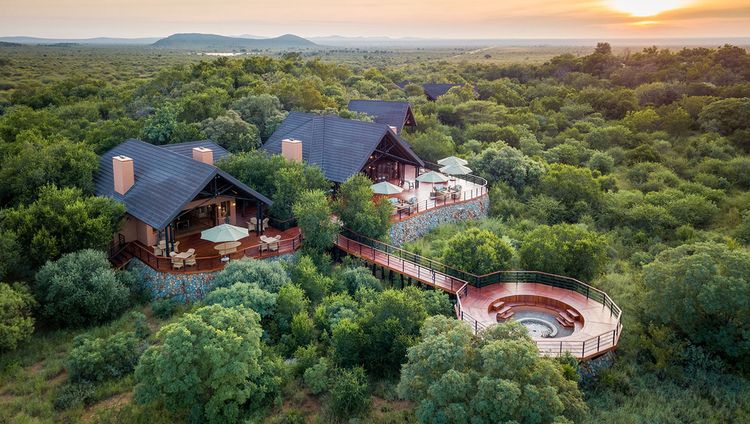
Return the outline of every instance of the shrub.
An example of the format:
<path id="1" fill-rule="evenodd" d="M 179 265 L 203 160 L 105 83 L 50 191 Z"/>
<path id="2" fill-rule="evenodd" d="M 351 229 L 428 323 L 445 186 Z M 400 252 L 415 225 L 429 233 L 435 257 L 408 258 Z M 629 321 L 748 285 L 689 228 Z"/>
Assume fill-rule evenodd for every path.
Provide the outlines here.
<path id="1" fill-rule="evenodd" d="M 368 390 L 366 374 L 362 368 L 358 368 L 337 371 L 330 384 L 330 391 L 326 401 L 326 409 L 329 415 L 335 420 L 340 421 L 365 415 L 370 410 L 371 404 L 371 399 Z"/>
<path id="2" fill-rule="evenodd" d="M 4 283 L 0 283 L 0 351 L 5 350 L 12 350 L 16 348 L 18 343 L 30 338 L 34 330 L 34 319 L 32 315 L 32 309 L 36 303 L 33 297 L 25 286 L 19 284 L 12 286 Z"/>
<path id="3" fill-rule="evenodd" d="M 512 247 L 505 241 L 490 231 L 476 228 L 471 228 L 466 231 L 458 233 L 447 242 L 443 257 L 444 262 L 448 265 L 461 270 L 481 275 L 510 268 L 514 252 Z"/>
<path id="4" fill-rule="evenodd" d="M 164 320 L 168 319 L 176 312 L 180 305 L 179 301 L 173 298 L 162 299 L 154 300 L 151 304 L 151 309 L 154 316 L 160 319 Z"/>
<path id="5" fill-rule="evenodd" d="M 87 405 L 91 403 L 94 397 L 95 391 L 94 385 L 90 382 L 82 381 L 83 382 L 62 385 L 56 392 L 53 404 L 54 409 L 58 411 L 66 410 L 81 405 Z"/>
<path id="6" fill-rule="evenodd" d="M 587 281 L 592 279 L 600 274 L 607 260 L 606 251 L 607 244 L 605 238 L 597 233 L 589 231 L 580 225 L 561 224 L 552 226 L 541 225 L 526 235 L 519 252 L 521 267 L 528 270 L 535 270 L 577 278 Z"/>
<path id="7" fill-rule="evenodd" d="M 115 318 L 128 306 L 129 290 L 123 282 L 122 274 L 111 269 L 108 260 L 103 252 L 88 249 L 65 255 L 57 261 L 49 262 L 37 272 L 34 290 L 37 299 L 41 305 L 41 315 L 46 321 L 56 325 L 79 326 L 101 323 Z"/>
<path id="8" fill-rule="evenodd" d="M 238 283 L 226 288 L 219 288 L 209 292 L 204 301 L 207 305 L 216 304 L 226 307 L 236 307 L 240 306 L 249 308 L 258 313 L 262 318 L 269 317 L 273 313 L 278 295 L 262 289 L 255 284 L 243 283 Z"/>
<path id="9" fill-rule="evenodd" d="M 80 337 L 75 340 L 75 346 L 68 355 L 66 366 L 70 380 L 76 382 L 84 381 L 95 382 L 100 382 L 108 379 L 120 377 L 133 371 L 142 352 L 142 347 L 139 339 L 134 332 L 121 332 L 107 338 L 92 338 Z"/>
<path id="10" fill-rule="evenodd" d="M 320 394 L 327 390 L 329 386 L 329 375 L 330 367 L 327 360 L 324 358 L 320 358 L 319 362 L 306 370 L 305 370 L 303 378 L 304 383 L 312 394 Z"/>
<path id="11" fill-rule="evenodd" d="M 220 272 L 216 276 L 212 281 L 212 288 L 229 287 L 237 283 L 250 283 L 255 284 L 262 289 L 272 293 L 277 293 L 281 287 L 290 282 L 287 273 L 279 261 L 270 262 L 247 258 L 240 260 L 232 261 Z"/>

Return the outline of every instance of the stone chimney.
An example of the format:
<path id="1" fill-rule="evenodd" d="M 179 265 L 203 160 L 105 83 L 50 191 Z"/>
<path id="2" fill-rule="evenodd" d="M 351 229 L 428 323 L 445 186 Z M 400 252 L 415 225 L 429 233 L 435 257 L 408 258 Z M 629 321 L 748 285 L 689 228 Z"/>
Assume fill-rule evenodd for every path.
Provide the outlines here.
<path id="1" fill-rule="evenodd" d="M 122 155 L 112 157 L 113 168 L 114 190 L 123 196 L 134 184 L 134 163 L 132 158 Z"/>
<path id="2" fill-rule="evenodd" d="M 398 135 L 398 128 L 395 126 L 390 126 L 389 124 L 389 127 L 394 134 Z"/>
<path id="3" fill-rule="evenodd" d="M 213 166 L 213 152 L 211 149 L 204 147 L 196 147 L 192 149 L 192 158 L 197 161 L 205 163 Z"/>
<path id="4" fill-rule="evenodd" d="M 282 143 L 281 153 L 283 157 L 289 160 L 293 161 L 302 162 L 303 158 L 302 141 L 294 139 L 283 139 L 281 145 Z"/>

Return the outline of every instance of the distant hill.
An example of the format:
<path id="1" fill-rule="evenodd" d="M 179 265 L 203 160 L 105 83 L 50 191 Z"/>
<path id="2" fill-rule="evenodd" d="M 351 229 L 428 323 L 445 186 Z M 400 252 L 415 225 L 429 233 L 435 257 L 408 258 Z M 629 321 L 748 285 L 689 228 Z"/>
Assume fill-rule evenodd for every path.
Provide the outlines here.
<path id="1" fill-rule="evenodd" d="M 79 39 L 62 39 L 44 38 L 21 36 L 11 36 L 7 37 L 0 37 L 0 42 L 5 42 L 21 44 L 43 45 L 58 44 L 69 44 L 94 45 L 148 45 L 158 40 L 160 38 L 122 38 L 102 37 Z"/>
<path id="2" fill-rule="evenodd" d="M 204 50 L 260 49 L 276 49 L 307 48 L 316 47 L 317 44 L 304 38 L 290 34 L 283 35 L 279 37 L 259 39 L 232 37 L 210 34 L 186 33 L 184 34 L 175 34 L 157 41 L 151 45 L 154 47 L 177 49 Z"/>

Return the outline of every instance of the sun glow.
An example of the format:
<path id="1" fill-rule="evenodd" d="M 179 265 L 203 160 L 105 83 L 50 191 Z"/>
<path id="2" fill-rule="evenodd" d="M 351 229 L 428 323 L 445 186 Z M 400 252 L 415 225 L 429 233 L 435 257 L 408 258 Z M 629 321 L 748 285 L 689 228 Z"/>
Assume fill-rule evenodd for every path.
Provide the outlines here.
<path id="1" fill-rule="evenodd" d="M 610 7 L 618 11 L 626 13 L 636 17 L 645 17 L 654 16 L 669 10 L 675 9 L 685 5 L 686 1 L 680 0 L 610 0 L 609 3 Z"/>

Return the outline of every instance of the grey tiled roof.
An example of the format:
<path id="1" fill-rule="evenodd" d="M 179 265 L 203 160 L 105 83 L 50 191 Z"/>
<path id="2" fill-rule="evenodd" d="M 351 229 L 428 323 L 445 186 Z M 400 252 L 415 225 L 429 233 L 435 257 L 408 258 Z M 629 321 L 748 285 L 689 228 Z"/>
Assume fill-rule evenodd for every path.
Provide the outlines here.
<path id="1" fill-rule="evenodd" d="M 462 84 L 456 84 L 434 83 L 423 84 L 423 88 L 425 93 L 429 99 L 434 100 L 443 95 L 447 93 L 451 88 L 456 87 L 460 87 Z"/>
<path id="2" fill-rule="evenodd" d="M 226 149 L 220 146 L 208 138 L 207 140 L 192 141 L 179 143 L 162 145 L 160 147 L 187 157 L 192 158 L 192 149 L 196 147 L 205 147 L 211 149 L 213 153 L 214 162 L 230 154 Z"/>
<path id="3" fill-rule="evenodd" d="M 374 122 L 396 127 L 399 133 L 403 128 L 410 110 L 410 104 L 407 102 L 374 100 L 351 100 L 348 105 L 348 110 L 356 112 L 365 113 L 373 118 Z"/>
<path id="4" fill-rule="evenodd" d="M 388 126 L 384 124 L 346 119 L 335 116 L 293 112 L 284 120 L 262 148 L 272 154 L 280 154 L 282 139 L 297 139 L 302 141 L 303 151 L 303 159 L 307 163 L 319 166 L 330 181 L 342 183 L 351 176 L 362 170 L 369 157 L 384 138 L 389 137 L 402 147 L 405 153 L 404 160 L 423 166 L 423 162 L 419 158 L 403 140 L 392 132 Z"/>
<path id="5" fill-rule="evenodd" d="M 138 140 L 130 139 L 115 147 L 101 156 L 99 169 L 95 177 L 95 190 L 97 195 L 111 197 L 124 203 L 129 214 L 157 229 L 163 229 L 204 189 L 213 178 L 217 177 L 229 182 L 240 192 L 257 199 L 266 204 L 271 204 L 270 200 L 216 167 L 192 159 L 192 155 L 187 156 Z M 112 163 L 112 156 L 123 155 L 133 159 L 135 183 L 123 196 L 114 191 Z"/>

